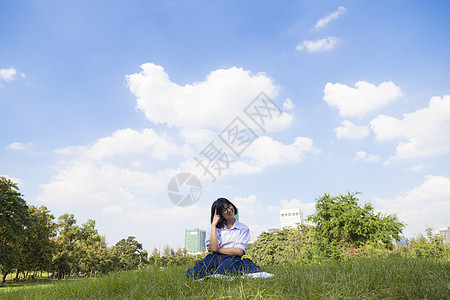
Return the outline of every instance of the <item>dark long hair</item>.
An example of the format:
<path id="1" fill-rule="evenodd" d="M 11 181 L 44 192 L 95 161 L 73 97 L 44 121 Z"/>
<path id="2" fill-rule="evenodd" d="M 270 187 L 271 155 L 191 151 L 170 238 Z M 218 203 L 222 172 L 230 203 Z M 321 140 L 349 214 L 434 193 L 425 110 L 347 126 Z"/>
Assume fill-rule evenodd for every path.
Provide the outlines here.
<path id="1" fill-rule="evenodd" d="M 238 210 L 234 204 L 227 199 L 225 198 L 219 198 L 212 204 L 211 209 L 211 224 L 216 210 L 220 217 L 220 220 L 216 226 L 216 228 L 222 228 L 225 223 L 225 219 L 223 218 L 222 213 L 224 210 L 224 204 L 227 204 L 227 207 L 231 205 L 234 209 L 235 213 L 235 216 L 238 212 Z"/>

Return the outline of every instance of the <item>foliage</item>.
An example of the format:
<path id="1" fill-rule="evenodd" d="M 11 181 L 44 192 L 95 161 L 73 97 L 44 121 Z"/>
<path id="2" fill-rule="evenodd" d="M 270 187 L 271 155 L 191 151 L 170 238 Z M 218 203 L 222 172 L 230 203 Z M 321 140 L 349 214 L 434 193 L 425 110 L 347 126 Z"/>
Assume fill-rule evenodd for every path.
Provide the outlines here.
<path id="1" fill-rule="evenodd" d="M 149 264 L 162 267 L 176 265 L 193 264 L 200 256 L 188 256 L 185 248 L 179 248 L 175 251 L 167 245 L 164 249 L 164 256 L 160 258 L 159 251 L 154 251 L 149 259 L 148 253 L 138 241 L 132 236 L 121 240 L 114 246 L 108 247 L 104 236 L 100 235 L 95 227 L 95 220 L 90 220 L 78 227 L 74 214 L 66 213 L 59 217 L 55 224 L 55 218 L 45 206 L 28 206 L 19 191 L 17 184 L 4 177 L 0 177 L 0 272 L 3 276 L 2 282 L 10 272 L 16 271 L 15 276 L 17 280 L 21 272 L 26 279 L 29 272 L 53 272 L 57 278 L 66 278 L 74 274 L 85 276 L 94 276 L 115 271 L 138 269 Z"/>
<path id="2" fill-rule="evenodd" d="M 108 247 L 105 237 L 100 235 L 95 227 L 95 220 L 89 220 L 79 227 L 73 214 L 67 213 L 59 217 L 55 224 L 54 217 L 46 207 L 27 206 L 18 190 L 17 185 L 5 178 L 0 177 L 0 232 L 0 270 L 4 278 L 9 273 L 16 269 L 16 278 L 21 271 L 27 277 L 28 272 L 53 271 L 58 278 L 66 278 L 71 275 L 92 276 L 118 271 L 129 271 L 148 267 L 162 269 L 179 266 L 192 266 L 206 255 L 206 250 L 199 255 L 188 255 L 185 248 L 172 249 L 169 245 L 164 246 L 162 253 L 154 247 L 150 257 L 133 235 L 121 240 L 116 245 Z M 332 197 L 327 194 L 317 200 L 316 213 L 309 218 L 315 225 L 300 225 L 295 229 L 285 229 L 275 233 L 262 233 L 255 242 L 248 245 L 246 254 L 257 264 L 268 267 L 273 266 L 289 267 L 293 264 L 314 265 L 333 264 L 333 259 L 352 260 L 356 258 L 372 259 L 405 258 L 443 258 L 448 260 L 450 253 L 450 247 L 444 245 L 438 235 L 433 235 L 431 229 L 427 229 L 427 234 L 411 241 L 409 247 L 393 248 L 393 238 L 398 240 L 403 224 L 398 221 L 395 215 L 386 215 L 375 213 L 370 203 L 360 206 L 355 194 L 349 194 Z"/>
<path id="3" fill-rule="evenodd" d="M 404 225 L 398 221 L 396 215 L 385 215 L 381 213 L 375 213 L 372 205 L 368 202 L 361 207 L 358 203 L 359 199 L 355 197 L 356 193 L 353 194 L 350 193 L 334 197 L 327 194 L 316 200 L 316 213 L 308 217 L 308 220 L 314 222 L 316 225 L 312 231 L 313 241 L 318 248 L 326 257 L 339 258 L 350 248 L 356 249 L 368 244 L 376 245 L 376 247 L 393 249 L 393 238 L 399 240 Z"/>
<path id="4" fill-rule="evenodd" d="M 162 256 L 159 253 L 158 249 L 154 248 L 151 255 L 148 259 L 148 264 L 151 266 L 165 267 L 169 266 L 194 265 L 196 261 L 201 259 L 205 257 L 206 253 L 199 255 L 191 255 L 187 254 L 186 248 L 178 248 L 176 251 L 168 245 L 164 246 Z"/>
<path id="5" fill-rule="evenodd" d="M 57 250 L 54 259 L 54 269 L 57 273 L 59 278 L 63 278 L 72 272 L 77 271 L 80 269 L 78 264 L 81 250 L 79 241 L 80 237 L 80 228 L 76 224 L 76 220 L 73 214 L 64 214 L 58 218 L 58 226 L 57 224 L 58 235 L 56 239 L 56 248 Z"/>
<path id="6" fill-rule="evenodd" d="M 139 242 L 134 237 L 130 237 L 120 240 L 114 247 L 108 247 L 104 236 L 100 236 L 96 228 L 94 220 L 89 220 L 80 226 L 76 225 L 76 220 L 73 214 L 64 214 L 59 218 L 58 227 L 58 234 L 56 241 L 57 251 L 53 261 L 58 278 L 65 278 L 72 273 L 76 273 L 85 276 L 95 276 L 100 273 L 105 274 L 114 271 L 135 269 L 143 265 L 148 263 L 147 253 Z"/>
<path id="7" fill-rule="evenodd" d="M 144 265 L 148 263 L 148 258 L 147 260 L 148 253 L 143 248 L 142 244 L 135 240 L 135 237 L 131 236 L 130 235 L 127 239 L 123 239 L 116 243 L 114 251 L 120 258 L 119 262 L 121 270 L 130 270 L 138 268 L 140 265 Z"/>
<path id="8" fill-rule="evenodd" d="M 261 265 L 282 264 L 293 261 L 307 263 L 323 262 L 328 259 L 347 259 L 359 256 L 383 256 L 386 252 L 385 250 L 393 249 L 393 238 L 400 239 L 399 235 L 404 225 L 397 220 L 395 215 L 384 215 L 380 213 L 375 213 L 371 204 L 360 206 L 355 194 L 349 194 L 332 197 L 327 194 L 317 200 L 316 213 L 310 216 L 308 220 L 315 222 L 315 226 L 302 224 L 296 229 L 285 229 L 274 233 L 263 232 L 256 241 L 248 246 L 247 253 L 257 263 Z"/>
<path id="9" fill-rule="evenodd" d="M 0 271 L 3 275 L 2 282 L 8 273 L 10 273 L 19 262 L 19 248 L 17 247 L 17 243 L 24 233 L 27 224 L 28 206 L 20 193 L 17 184 L 4 177 L 0 177 Z"/>
<path id="10" fill-rule="evenodd" d="M 45 271 L 50 272 L 52 268 L 52 261 L 55 245 L 53 238 L 56 236 L 56 225 L 53 221 L 54 217 L 45 206 L 38 207 L 34 206 L 30 206 L 28 210 L 27 222 L 28 226 L 26 227 L 23 235 L 18 242 L 19 256 L 19 263 L 16 272 L 16 279 L 18 276 L 20 271 Z"/>
<path id="11" fill-rule="evenodd" d="M 431 228 L 426 228 L 426 236 L 420 235 L 415 239 L 409 240 L 409 247 L 404 250 L 403 254 L 407 253 L 408 256 L 416 257 L 421 258 L 438 257 L 442 257 L 449 256 L 449 246 L 444 245 L 441 237 L 437 234 L 433 234 Z"/>
<path id="12" fill-rule="evenodd" d="M 307 225 L 301 225 L 296 229 L 284 229 L 278 232 L 273 233 L 265 232 L 261 233 L 256 241 L 248 245 L 247 251 L 247 255 L 260 265 L 281 264 L 291 261 L 298 261 L 310 259 L 313 257 L 313 251 L 311 247 L 310 234 L 311 226 Z"/>

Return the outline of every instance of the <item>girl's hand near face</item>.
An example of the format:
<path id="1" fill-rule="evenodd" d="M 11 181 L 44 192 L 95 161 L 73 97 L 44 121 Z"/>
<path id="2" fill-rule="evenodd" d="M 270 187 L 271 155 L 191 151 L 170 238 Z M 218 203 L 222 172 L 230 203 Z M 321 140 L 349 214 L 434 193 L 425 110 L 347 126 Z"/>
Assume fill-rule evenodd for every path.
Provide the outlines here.
<path id="1" fill-rule="evenodd" d="M 221 219 L 220 216 L 217 211 L 217 207 L 215 210 L 215 211 L 211 224 L 211 235 L 209 245 L 209 250 L 213 252 L 217 252 L 219 249 L 219 245 L 217 235 L 217 229 L 216 227 L 220 220 Z"/>
<path id="2" fill-rule="evenodd" d="M 214 225 L 214 228 L 220 221 L 220 216 L 217 212 L 217 208 L 216 208 L 214 216 L 213 215 L 212 225 Z"/>

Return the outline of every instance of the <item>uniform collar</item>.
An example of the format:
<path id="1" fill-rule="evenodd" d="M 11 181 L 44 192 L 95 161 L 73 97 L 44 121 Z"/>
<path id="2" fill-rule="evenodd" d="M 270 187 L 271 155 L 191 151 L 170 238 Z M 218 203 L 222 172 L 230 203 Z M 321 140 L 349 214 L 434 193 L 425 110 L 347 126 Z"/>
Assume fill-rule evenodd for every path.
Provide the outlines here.
<path id="1" fill-rule="evenodd" d="M 231 230 L 235 228 L 236 229 L 240 229 L 242 227 L 242 223 L 241 223 L 237 220 L 235 218 L 235 221 L 233 225 L 230 229 L 227 228 L 226 224 L 223 225 L 223 228 L 228 229 L 226 230 Z"/>

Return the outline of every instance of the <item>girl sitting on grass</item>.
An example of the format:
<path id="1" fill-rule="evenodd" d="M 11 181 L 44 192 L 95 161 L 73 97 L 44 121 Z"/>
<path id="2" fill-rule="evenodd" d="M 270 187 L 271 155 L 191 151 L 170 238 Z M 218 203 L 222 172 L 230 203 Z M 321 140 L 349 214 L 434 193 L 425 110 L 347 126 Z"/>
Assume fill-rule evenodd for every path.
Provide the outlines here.
<path id="1" fill-rule="evenodd" d="M 241 258 L 245 253 L 249 239 L 249 228 L 235 219 L 237 212 L 236 206 L 228 200 L 224 198 L 219 198 L 212 204 L 211 211 L 211 229 L 207 234 L 205 242 L 206 247 L 210 253 L 202 260 L 196 263 L 197 264 L 186 272 L 186 277 L 193 278 L 200 278 L 208 275 L 217 274 L 232 274 L 237 275 L 245 273 L 250 273 L 259 272 L 260 268 L 255 265 L 249 258 Z"/>

